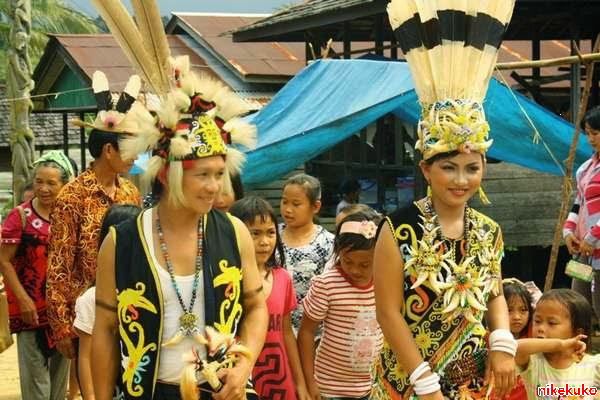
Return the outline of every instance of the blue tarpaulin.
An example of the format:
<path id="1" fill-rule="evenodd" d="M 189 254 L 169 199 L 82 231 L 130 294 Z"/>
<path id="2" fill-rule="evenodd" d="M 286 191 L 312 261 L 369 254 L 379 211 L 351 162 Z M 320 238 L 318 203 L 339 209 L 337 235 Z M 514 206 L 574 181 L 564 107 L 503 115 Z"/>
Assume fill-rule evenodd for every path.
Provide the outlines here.
<path id="1" fill-rule="evenodd" d="M 355 133 L 385 114 L 392 112 L 406 122 L 416 124 L 421 113 L 408 65 L 404 62 L 360 60 L 319 60 L 306 67 L 280 90 L 270 103 L 252 118 L 258 129 L 258 147 L 250 152 L 242 176 L 245 184 L 255 184 L 271 181 L 280 177 Z M 548 110 L 492 79 L 484 104 L 494 143 L 488 153 L 490 157 L 520 165 L 532 169 L 556 175 L 565 175 L 558 163 L 562 165 L 567 156 L 574 130 L 574 126 Z M 576 156 L 576 167 L 592 154 L 591 148 L 583 138 L 579 144 Z M 534 130 L 531 123 L 536 127 L 541 137 L 536 144 L 533 140 Z"/>

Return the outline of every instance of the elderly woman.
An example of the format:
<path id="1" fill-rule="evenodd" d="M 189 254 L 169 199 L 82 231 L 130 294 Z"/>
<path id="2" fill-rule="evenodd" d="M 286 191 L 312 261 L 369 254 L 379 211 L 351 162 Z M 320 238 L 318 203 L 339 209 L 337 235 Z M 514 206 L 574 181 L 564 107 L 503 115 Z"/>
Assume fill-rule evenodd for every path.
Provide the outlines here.
<path id="1" fill-rule="evenodd" d="M 45 296 L 47 261 L 47 247 L 50 228 L 49 215 L 57 196 L 63 185 L 69 181 L 73 175 L 73 169 L 67 157 L 60 151 L 51 151 L 35 162 L 33 185 L 34 197 L 12 210 L 3 224 L 0 246 L 0 271 L 4 277 L 7 288 L 11 332 L 17 333 L 17 339 L 21 392 L 24 399 L 64 399 L 68 373 L 68 361 L 54 349 L 54 345 L 49 338 Z"/>

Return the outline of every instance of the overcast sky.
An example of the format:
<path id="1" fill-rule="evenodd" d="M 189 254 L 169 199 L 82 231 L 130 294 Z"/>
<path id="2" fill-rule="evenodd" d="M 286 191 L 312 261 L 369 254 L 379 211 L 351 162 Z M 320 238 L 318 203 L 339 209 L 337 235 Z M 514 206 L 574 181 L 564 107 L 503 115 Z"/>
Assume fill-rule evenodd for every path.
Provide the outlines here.
<path id="1" fill-rule="evenodd" d="M 226 12 L 249 13 L 272 13 L 274 10 L 286 5 L 299 2 L 299 0 L 222 0 L 218 1 L 210 0 L 157 0 L 162 15 L 168 15 L 173 11 L 196 12 Z M 97 12 L 89 0 L 63 0 L 66 4 L 93 17 L 97 16 Z M 126 0 L 124 4 L 129 5 L 129 1 Z"/>

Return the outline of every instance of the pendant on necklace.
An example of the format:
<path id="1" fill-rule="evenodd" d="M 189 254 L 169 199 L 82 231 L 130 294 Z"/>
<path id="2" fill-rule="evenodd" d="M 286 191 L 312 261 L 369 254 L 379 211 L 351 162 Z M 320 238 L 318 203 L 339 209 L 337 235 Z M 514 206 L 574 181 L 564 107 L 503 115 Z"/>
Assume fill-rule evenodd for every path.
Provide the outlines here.
<path id="1" fill-rule="evenodd" d="M 190 337 L 200 345 L 206 345 L 208 342 L 202 334 L 196 324 L 197 320 L 197 316 L 190 312 L 186 312 L 179 318 L 180 326 L 176 333 L 172 337 L 162 344 L 162 347 L 168 347 L 173 346 L 179 343 L 186 337 Z"/>
<path id="2" fill-rule="evenodd" d="M 180 322 L 180 326 L 185 332 L 188 335 L 192 334 L 196 327 L 196 324 L 197 318 L 195 314 L 189 312 L 185 312 L 180 318 L 179 320 Z"/>

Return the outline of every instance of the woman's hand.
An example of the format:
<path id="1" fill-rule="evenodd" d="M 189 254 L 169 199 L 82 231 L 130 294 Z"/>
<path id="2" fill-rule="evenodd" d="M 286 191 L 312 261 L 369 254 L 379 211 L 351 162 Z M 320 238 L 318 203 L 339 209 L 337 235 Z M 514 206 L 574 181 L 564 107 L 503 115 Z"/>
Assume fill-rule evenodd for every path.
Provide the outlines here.
<path id="1" fill-rule="evenodd" d="M 214 400 L 246 400 L 245 388 L 252 369 L 248 361 L 245 357 L 241 357 L 233 368 L 226 368 L 218 371 L 218 376 L 222 383 L 223 381 L 223 386 L 220 391 L 212 396 Z"/>
<path id="2" fill-rule="evenodd" d="M 593 246 L 584 240 L 581 240 L 579 246 L 579 251 L 581 255 L 587 257 L 591 257 L 593 254 L 594 250 Z"/>
<path id="3" fill-rule="evenodd" d="M 576 238 L 574 234 L 568 234 L 566 238 L 565 237 L 565 242 L 568 249 L 568 252 L 572 255 L 578 254 L 580 251 L 580 239 Z"/>
<path id="4" fill-rule="evenodd" d="M 38 314 L 36 309 L 35 304 L 31 298 L 25 293 L 24 296 L 18 299 L 19 307 L 21 315 L 22 320 L 28 325 L 37 326 L 39 323 Z"/>
<path id="5" fill-rule="evenodd" d="M 588 337 L 585 335 L 578 335 L 572 338 L 562 340 L 561 345 L 561 349 L 566 352 L 572 353 L 577 362 L 581 361 L 584 355 L 587 346 L 584 340 Z"/>
<path id="6" fill-rule="evenodd" d="M 493 375 L 494 389 L 496 398 L 503 398 L 511 392 L 516 383 L 516 364 L 513 356 L 505 352 L 497 351 L 491 351 L 489 357 L 489 366 Z"/>
<path id="7" fill-rule="evenodd" d="M 443 400 L 443 396 L 440 390 L 435 392 L 430 394 L 417 396 L 419 399 L 424 400 Z"/>

